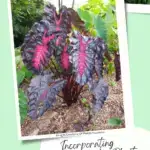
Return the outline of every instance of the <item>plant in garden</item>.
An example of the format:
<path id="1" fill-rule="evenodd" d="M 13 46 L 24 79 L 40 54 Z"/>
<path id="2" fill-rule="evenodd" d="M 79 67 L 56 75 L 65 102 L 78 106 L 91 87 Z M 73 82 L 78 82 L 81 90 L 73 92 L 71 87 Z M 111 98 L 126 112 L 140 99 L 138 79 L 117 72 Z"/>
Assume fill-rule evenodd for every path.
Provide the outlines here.
<path id="1" fill-rule="evenodd" d="M 110 118 L 108 121 L 108 125 L 113 126 L 118 126 L 122 125 L 123 122 L 122 121 L 120 118 L 112 117 L 114 118 Z"/>
<path id="2" fill-rule="evenodd" d="M 77 102 L 82 91 L 85 85 L 88 85 L 90 91 L 93 96 L 92 106 L 92 110 L 94 113 L 100 110 L 108 96 L 108 86 L 103 79 L 103 73 L 102 75 L 103 67 L 103 56 L 107 49 L 104 41 L 99 37 L 88 36 L 88 33 L 84 26 L 86 25 L 80 18 L 76 11 L 72 8 L 68 8 L 65 6 L 61 5 L 58 13 L 55 7 L 51 4 L 46 4 L 43 17 L 41 21 L 34 23 L 31 29 L 25 37 L 24 42 L 21 48 L 22 59 L 25 65 L 32 73 L 36 75 L 32 79 L 29 86 L 27 94 L 29 99 L 28 104 L 28 114 L 33 120 L 43 115 L 45 111 L 53 106 L 53 104 L 56 100 L 56 96 L 60 96 L 61 91 L 61 96 L 68 106 L 72 105 L 73 103 Z M 71 16 L 77 16 L 75 18 Z M 95 79 L 95 73 L 97 76 Z"/>

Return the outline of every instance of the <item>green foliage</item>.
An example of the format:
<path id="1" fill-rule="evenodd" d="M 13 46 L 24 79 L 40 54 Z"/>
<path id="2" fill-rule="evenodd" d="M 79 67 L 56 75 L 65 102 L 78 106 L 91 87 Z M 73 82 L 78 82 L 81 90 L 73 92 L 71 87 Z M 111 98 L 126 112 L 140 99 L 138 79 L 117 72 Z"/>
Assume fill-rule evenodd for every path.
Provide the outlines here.
<path id="1" fill-rule="evenodd" d="M 109 85 L 114 87 L 115 85 L 116 87 L 116 82 L 114 81 L 110 81 Z"/>
<path id="2" fill-rule="evenodd" d="M 21 84 L 25 77 L 25 72 L 24 72 L 20 70 L 18 70 L 17 73 L 17 80 L 18 86 Z"/>
<path id="3" fill-rule="evenodd" d="M 25 35 L 31 27 L 35 21 L 40 20 L 42 15 L 43 7 L 44 5 L 43 0 L 11 0 L 12 14 L 13 25 L 14 39 L 15 47 L 17 47 L 21 45 L 23 41 Z"/>
<path id="4" fill-rule="evenodd" d="M 90 107 L 90 106 L 86 98 L 82 98 L 81 103 L 82 101 L 83 106 L 89 109 Z"/>
<path id="5" fill-rule="evenodd" d="M 98 36 L 105 40 L 106 44 L 107 42 L 108 50 L 111 52 L 118 51 L 119 47 L 118 44 L 117 25 L 115 10 L 115 0 L 109 0 L 107 4 L 102 0 L 88 0 L 87 4 L 83 5 L 79 10 L 78 8 L 78 13 L 82 20 L 84 20 L 87 28 L 90 33 L 94 36 Z M 96 30 L 96 35 L 95 33 Z"/>
<path id="6" fill-rule="evenodd" d="M 122 120 L 119 118 L 114 118 L 116 117 L 112 118 L 111 118 L 108 120 L 108 124 L 111 126 L 118 126 L 122 124 Z"/>
<path id="7" fill-rule="evenodd" d="M 81 18 L 85 23 L 86 28 L 91 35 L 101 37 L 106 42 L 108 49 L 109 53 L 115 54 L 114 53 L 119 50 L 118 40 L 117 29 L 117 23 L 115 11 L 115 0 L 109 0 L 107 4 L 102 0 L 88 0 L 87 4 L 83 5 L 79 10 L 78 8 L 78 13 Z M 115 71 L 115 69 L 114 62 L 109 62 L 105 57 L 105 61 L 104 63 L 106 68 L 109 75 L 113 74 Z"/>
<path id="8" fill-rule="evenodd" d="M 24 121 L 24 120 L 27 116 L 27 98 L 23 90 L 19 88 L 18 90 L 19 98 L 19 105 L 20 115 L 21 119 L 20 117 L 21 121 L 20 119 L 21 123 L 21 125 Z"/>
<path id="9" fill-rule="evenodd" d="M 150 4 L 150 0 L 125 0 L 126 3 L 141 4 Z"/>
<path id="10" fill-rule="evenodd" d="M 103 40 L 107 41 L 107 30 L 106 32 L 107 28 L 106 30 L 106 25 L 104 21 L 103 21 L 99 15 L 97 15 L 96 17 L 95 15 L 94 22 L 94 26 L 96 30 L 97 34 L 97 36 L 101 37 Z"/>
<path id="11" fill-rule="evenodd" d="M 28 79 L 32 78 L 33 75 L 31 71 L 29 71 L 23 63 L 22 60 L 21 55 L 20 48 L 16 48 L 15 51 L 15 56 L 17 71 L 17 80 L 18 88 L 24 80 L 28 80 Z"/>
<path id="12" fill-rule="evenodd" d="M 105 58 L 104 61 L 104 66 L 106 69 L 108 75 L 112 75 L 115 71 L 115 67 L 114 62 L 111 61 L 107 61 L 109 60 Z"/>

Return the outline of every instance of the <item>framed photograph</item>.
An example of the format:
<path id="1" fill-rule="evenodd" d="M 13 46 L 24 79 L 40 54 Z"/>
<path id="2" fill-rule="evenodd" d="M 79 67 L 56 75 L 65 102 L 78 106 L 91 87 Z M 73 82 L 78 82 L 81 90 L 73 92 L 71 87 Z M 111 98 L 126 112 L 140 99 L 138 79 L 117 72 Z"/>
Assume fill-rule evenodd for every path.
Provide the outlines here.
<path id="1" fill-rule="evenodd" d="M 8 5 L 9 6 L 10 24 L 12 43 L 13 70 L 15 87 L 16 106 L 19 140 L 29 140 L 62 137 L 72 135 L 78 135 L 90 133 L 109 132 L 119 130 L 129 130 L 133 128 L 133 118 L 131 93 L 127 38 L 126 28 L 125 7 L 124 2 L 119 0 L 76 0 L 40 1 L 34 0 L 30 1 L 26 0 L 18 0 L 20 1 L 11 0 Z"/>
<path id="2" fill-rule="evenodd" d="M 125 0 L 126 6 L 126 8 L 127 12 L 134 13 L 146 13 L 144 14 L 150 13 L 150 0 Z"/>
<path id="3" fill-rule="evenodd" d="M 125 3 L 134 4 L 150 4 L 150 0 L 125 0 Z"/>

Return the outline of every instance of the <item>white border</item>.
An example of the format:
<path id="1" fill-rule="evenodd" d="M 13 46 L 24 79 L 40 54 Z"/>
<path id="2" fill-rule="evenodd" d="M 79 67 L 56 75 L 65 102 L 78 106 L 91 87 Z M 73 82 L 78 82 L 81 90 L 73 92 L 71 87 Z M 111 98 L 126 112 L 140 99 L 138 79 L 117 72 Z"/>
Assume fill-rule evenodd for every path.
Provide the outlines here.
<path id="1" fill-rule="evenodd" d="M 125 117 L 125 122 L 126 126 L 125 130 L 130 132 L 134 127 L 133 119 L 132 100 L 131 93 L 130 74 L 129 64 L 128 53 L 127 36 L 126 27 L 125 8 L 124 1 L 118 0 L 116 0 L 116 11 L 118 26 L 119 45 L 121 60 L 121 69 L 122 79 L 123 97 L 124 101 Z M 15 54 L 14 50 L 13 33 L 12 23 L 11 6 L 10 1 L 8 0 L 8 9 L 9 19 L 10 29 L 11 45 L 12 59 L 13 69 L 14 87 L 15 91 L 16 109 L 17 121 L 19 140 L 31 140 L 40 139 L 53 138 L 66 137 L 66 133 L 56 134 L 45 135 L 27 136 L 21 136 L 21 132 L 20 117 L 19 113 L 18 94 L 17 83 L 16 79 Z M 91 131 L 88 132 L 81 132 L 71 133 L 67 133 L 67 136 L 87 134 L 91 133 Z M 120 130 L 121 131 L 123 129 L 112 129 L 114 130 L 92 131 L 94 133 L 112 132 L 116 131 L 115 132 Z"/>
<path id="2" fill-rule="evenodd" d="M 126 4 L 126 8 L 127 12 L 134 13 L 144 13 L 145 14 L 150 13 L 150 4 Z"/>

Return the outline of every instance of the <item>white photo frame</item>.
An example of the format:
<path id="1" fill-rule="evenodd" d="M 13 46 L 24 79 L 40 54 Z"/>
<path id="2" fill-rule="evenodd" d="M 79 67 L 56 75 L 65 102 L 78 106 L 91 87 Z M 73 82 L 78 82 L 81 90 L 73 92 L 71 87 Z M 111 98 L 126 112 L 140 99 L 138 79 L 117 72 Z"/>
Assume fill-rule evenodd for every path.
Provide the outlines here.
<path id="1" fill-rule="evenodd" d="M 119 45 L 121 61 L 121 68 L 122 80 L 123 96 L 124 102 L 125 118 L 125 122 L 126 126 L 125 130 L 127 131 L 131 131 L 134 128 L 132 102 L 131 86 L 130 79 L 130 70 L 129 66 L 128 49 L 127 38 L 126 25 L 125 8 L 124 1 L 116 0 L 116 12 L 118 27 Z M 44 135 L 26 136 L 22 136 L 21 134 L 20 117 L 19 110 L 18 95 L 18 91 L 16 77 L 17 77 L 16 73 L 15 56 L 14 51 L 13 32 L 12 23 L 11 10 L 10 1 L 8 0 L 8 4 L 9 22 L 10 26 L 9 31 L 10 29 L 11 47 L 12 58 L 13 70 L 13 75 L 14 83 L 15 95 L 16 111 L 17 121 L 18 135 L 18 139 L 21 140 L 32 140 L 41 139 L 54 138 L 58 138 L 66 136 L 74 136 L 79 135 L 92 133 L 92 134 L 96 133 L 95 134 L 107 132 L 113 132 L 113 131 L 117 132 L 122 129 L 103 130 L 99 131 L 82 132 L 68 133 L 54 134 Z"/>
<path id="2" fill-rule="evenodd" d="M 138 13 L 149 14 L 150 12 L 150 4 L 126 4 L 126 11 L 130 13 Z"/>

